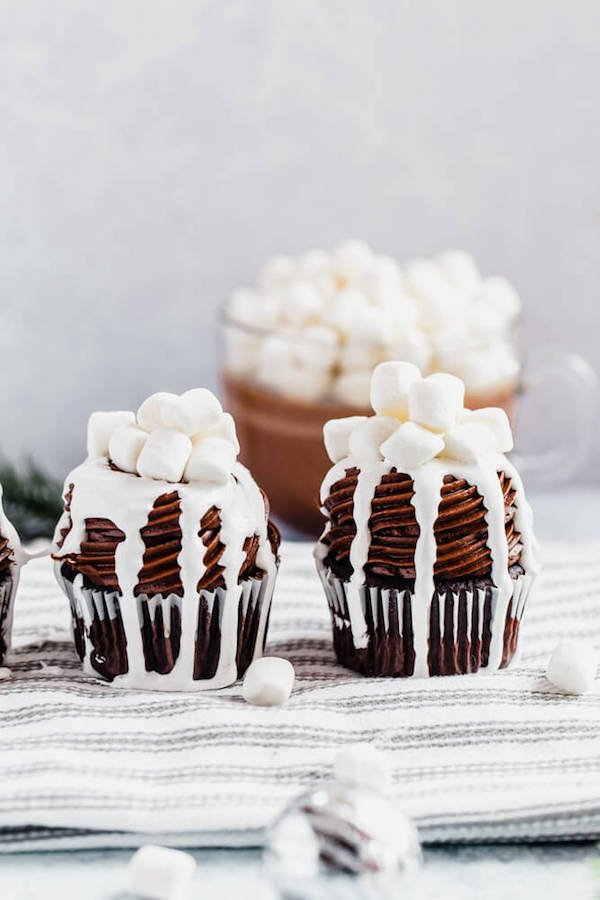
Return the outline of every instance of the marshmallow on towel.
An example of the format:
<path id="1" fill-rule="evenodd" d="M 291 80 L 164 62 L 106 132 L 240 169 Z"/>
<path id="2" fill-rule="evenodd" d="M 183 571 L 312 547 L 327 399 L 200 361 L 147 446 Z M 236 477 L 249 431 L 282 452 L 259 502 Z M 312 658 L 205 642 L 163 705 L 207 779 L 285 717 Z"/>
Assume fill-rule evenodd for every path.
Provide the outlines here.
<path id="1" fill-rule="evenodd" d="M 236 446 L 229 440 L 223 437 L 206 436 L 199 439 L 194 442 L 186 465 L 183 478 L 185 482 L 200 481 L 205 483 L 224 484 L 228 481 L 236 460 L 237 454 Z"/>
<path id="2" fill-rule="evenodd" d="M 337 780 L 349 785 L 363 787 L 385 793 L 389 791 L 392 781 L 390 764 L 387 756 L 372 744 L 365 742 L 359 742 L 342 747 L 336 754 L 334 760 L 334 774 Z"/>
<path id="3" fill-rule="evenodd" d="M 276 706 L 283 705 L 289 698 L 291 694 L 295 676 L 294 668 L 288 660 L 277 657 L 261 657 L 253 661 L 247 670 L 243 680 L 242 695 L 249 704 L 261 706 Z"/>
<path id="4" fill-rule="evenodd" d="M 583 641 L 565 641 L 559 643 L 555 648 L 549 661 L 546 673 L 548 679 L 564 693 L 579 694 L 589 691 L 592 687 L 595 679 L 597 665 L 597 653 L 592 645 Z"/>
<path id="5" fill-rule="evenodd" d="M 87 438 L 87 447 L 88 455 L 93 458 L 107 457 L 109 452 L 109 441 L 114 430 L 121 425 L 135 425 L 135 414 L 131 411 L 114 411 L 108 412 L 98 411 L 91 414 L 88 421 Z"/>
<path id="6" fill-rule="evenodd" d="M 191 855 L 182 851 L 156 845 L 145 845 L 138 850 L 130 860 L 127 870 L 127 888 L 130 893 L 147 900 L 177 900 L 184 897 L 193 877 L 196 866 L 195 861 Z"/>
<path id="7" fill-rule="evenodd" d="M 168 428 L 161 427 L 152 431 L 142 449 L 137 462 L 137 471 L 142 476 L 172 482 L 177 482 L 181 480 L 189 457 L 192 450 L 192 443 L 189 437 L 181 432 Z"/>
<path id="8" fill-rule="evenodd" d="M 461 421 L 468 423 L 479 423 L 484 425 L 493 433 L 496 443 L 496 448 L 499 453 L 506 453 L 513 449 L 513 436 L 509 420 L 506 413 L 503 409 L 496 407 L 488 407 L 474 410 L 464 410 Z"/>
<path id="9" fill-rule="evenodd" d="M 349 437 L 349 453 L 362 463 L 382 460 L 380 447 L 398 428 L 398 420 L 390 416 L 380 416 L 376 415 L 367 418 L 352 430 Z"/>
<path id="10" fill-rule="evenodd" d="M 149 436 L 147 432 L 135 424 L 123 424 L 114 430 L 109 440 L 108 455 L 114 464 L 124 472 L 135 473 L 137 469 L 137 462 L 142 449 Z"/>
<path id="11" fill-rule="evenodd" d="M 326 451 L 331 461 L 335 463 L 349 455 L 349 443 L 350 435 L 355 428 L 361 423 L 367 421 L 367 416 L 353 416 L 337 419 L 333 419 L 326 422 L 323 428 L 324 443 Z"/>
<path id="12" fill-rule="evenodd" d="M 483 457 L 497 452 L 496 441 L 494 434 L 488 426 L 477 422 L 467 422 L 458 425 L 444 436 L 445 447 L 444 455 L 463 462 L 470 463 L 475 462 Z"/>
<path id="13" fill-rule="evenodd" d="M 444 450 L 444 440 L 440 435 L 412 422 L 406 422 L 398 427 L 394 433 L 385 441 L 381 445 L 380 449 L 386 461 L 390 462 L 398 471 L 403 471 L 420 466 L 434 458 Z"/>
<path id="14" fill-rule="evenodd" d="M 411 421 L 437 432 L 443 432 L 448 431 L 454 427 L 463 408 L 464 396 L 464 384 L 460 379 L 452 375 L 444 373 L 436 373 L 424 378 L 413 381 L 408 388 L 408 400 L 409 412 Z"/>
<path id="15" fill-rule="evenodd" d="M 383 416 L 393 416 L 400 420 L 406 419 L 408 415 L 408 399 L 410 385 L 421 378 L 421 373 L 417 366 L 409 362 L 388 361 L 378 365 L 373 372 L 371 380 L 370 395 L 371 404 L 375 412 Z"/>

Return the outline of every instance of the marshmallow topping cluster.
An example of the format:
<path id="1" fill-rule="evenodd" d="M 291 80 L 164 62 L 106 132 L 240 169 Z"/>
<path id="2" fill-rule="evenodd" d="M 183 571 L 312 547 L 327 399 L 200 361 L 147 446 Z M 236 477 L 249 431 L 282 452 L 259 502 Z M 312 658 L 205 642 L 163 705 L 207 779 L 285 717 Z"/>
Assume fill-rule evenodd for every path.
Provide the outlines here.
<path id="1" fill-rule="evenodd" d="M 176 483 L 198 481 L 210 484 L 225 484 L 229 479 L 239 452 L 235 424 L 230 414 L 224 413 L 218 399 L 206 388 L 195 388 L 180 395 L 164 392 L 154 393 L 142 403 L 136 414 L 132 411 L 94 412 L 89 419 L 87 441 L 88 455 L 92 458 L 107 458 L 123 471 L 153 479 Z"/>

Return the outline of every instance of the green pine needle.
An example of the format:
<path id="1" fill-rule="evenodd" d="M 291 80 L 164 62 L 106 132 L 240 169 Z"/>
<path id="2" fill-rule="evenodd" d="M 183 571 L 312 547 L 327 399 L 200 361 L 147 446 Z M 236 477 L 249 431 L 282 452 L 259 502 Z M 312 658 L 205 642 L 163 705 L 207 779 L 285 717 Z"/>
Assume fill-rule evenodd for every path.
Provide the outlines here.
<path id="1" fill-rule="evenodd" d="M 22 540 L 28 541 L 38 537 L 51 537 L 62 510 L 62 484 L 46 472 L 29 457 L 19 468 L 7 460 L 0 460 L 0 482 L 3 488 L 3 505 L 6 514 L 17 530 Z"/>

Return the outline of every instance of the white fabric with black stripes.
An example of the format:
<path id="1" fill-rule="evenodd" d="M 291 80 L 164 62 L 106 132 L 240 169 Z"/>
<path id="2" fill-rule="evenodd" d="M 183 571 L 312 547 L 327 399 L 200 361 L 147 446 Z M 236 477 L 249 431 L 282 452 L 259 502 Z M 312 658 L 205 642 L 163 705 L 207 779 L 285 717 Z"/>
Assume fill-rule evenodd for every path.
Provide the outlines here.
<path id="1" fill-rule="evenodd" d="M 260 844 L 263 832 L 288 799 L 315 783 L 331 778 L 333 757 L 340 744 L 370 740 L 391 756 L 397 801 L 417 820 L 424 841 L 534 840 L 600 837 L 600 678 L 591 693 L 578 697 L 559 694 L 544 677 L 545 666 L 556 641 L 566 638 L 589 639 L 600 648 L 600 544 L 544 546 L 544 576 L 523 621 L 520 658 L 509 671 L 423 680 L 365 679 L 336 665 L 331 642 L 329 616 L 308 544 L 286 544 L 273 607 L 267 652 L 290 659 L 298 675 L 293 694 L 284 708 L 260 708 L 243 702 L 240 684 L 214 693 L 156 694 L 121 690 L 82 676 L 70 639 L 68 605 L 53 580 L 49 560 L 36 560 L 24 569 L 15 614 L 14 648 L 7 662 L 13 677 L 0 681 L 0 753 L 2 761 L 2 787 L 0 791 L 0 850 L 65 847 L 134 846 L 148 839 L 187 846 Z"/>

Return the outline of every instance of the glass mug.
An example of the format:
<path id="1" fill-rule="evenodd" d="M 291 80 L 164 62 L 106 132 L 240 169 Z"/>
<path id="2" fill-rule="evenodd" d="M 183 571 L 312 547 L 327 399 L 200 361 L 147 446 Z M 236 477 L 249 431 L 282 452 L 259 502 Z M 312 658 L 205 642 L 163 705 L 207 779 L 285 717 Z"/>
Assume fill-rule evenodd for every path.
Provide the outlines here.
<path id="1" fill-rule="evenodd" d="M 221 380 L 225 407 L 235 418 L 241 449 L 240 459 L 250 470 L 269 498 L 273 514 L 282 522 L 311 536 L 319 536 L 324 521 L 319 509 L 319 488 L 331 464 L 323 445 L 323 424 L 330 419 L 356 415 L 373 415 L 370 406 L 341 402 L 326 394 L 298 400 L 277 387 L 277 370 L 271 373 L 267 384 L 253 375 L 250 356 L 258 342 L 272 336 L 297 346 L 299 336 L 253 328 L 233 321 L 223 312 L 221 319 Z M 522 399 L 533 395 L 541 384 L 561 383 L 568 392 L 570 400 L 565 418 L 569 425 L 549 450 L 526 456 L 515 451 L 511 456 L 526 477 L 534 474 L 536 479 L 555 482 L 567 480 L 578 469 L 586 455 L 590 443 L 597 390 L 597 379 L 589 364 L 579 355 L 546 348 L 527 361 L 518 356 L 514 336 L 511 340 L 512 364 L 501 381 L 475 390 L 467 388 L 464 402 L 467 408 L 498 406 L 505 409 L 514 427 Z M 248 365 L 244 365 L 244 354 L 249 354 Z"/>

